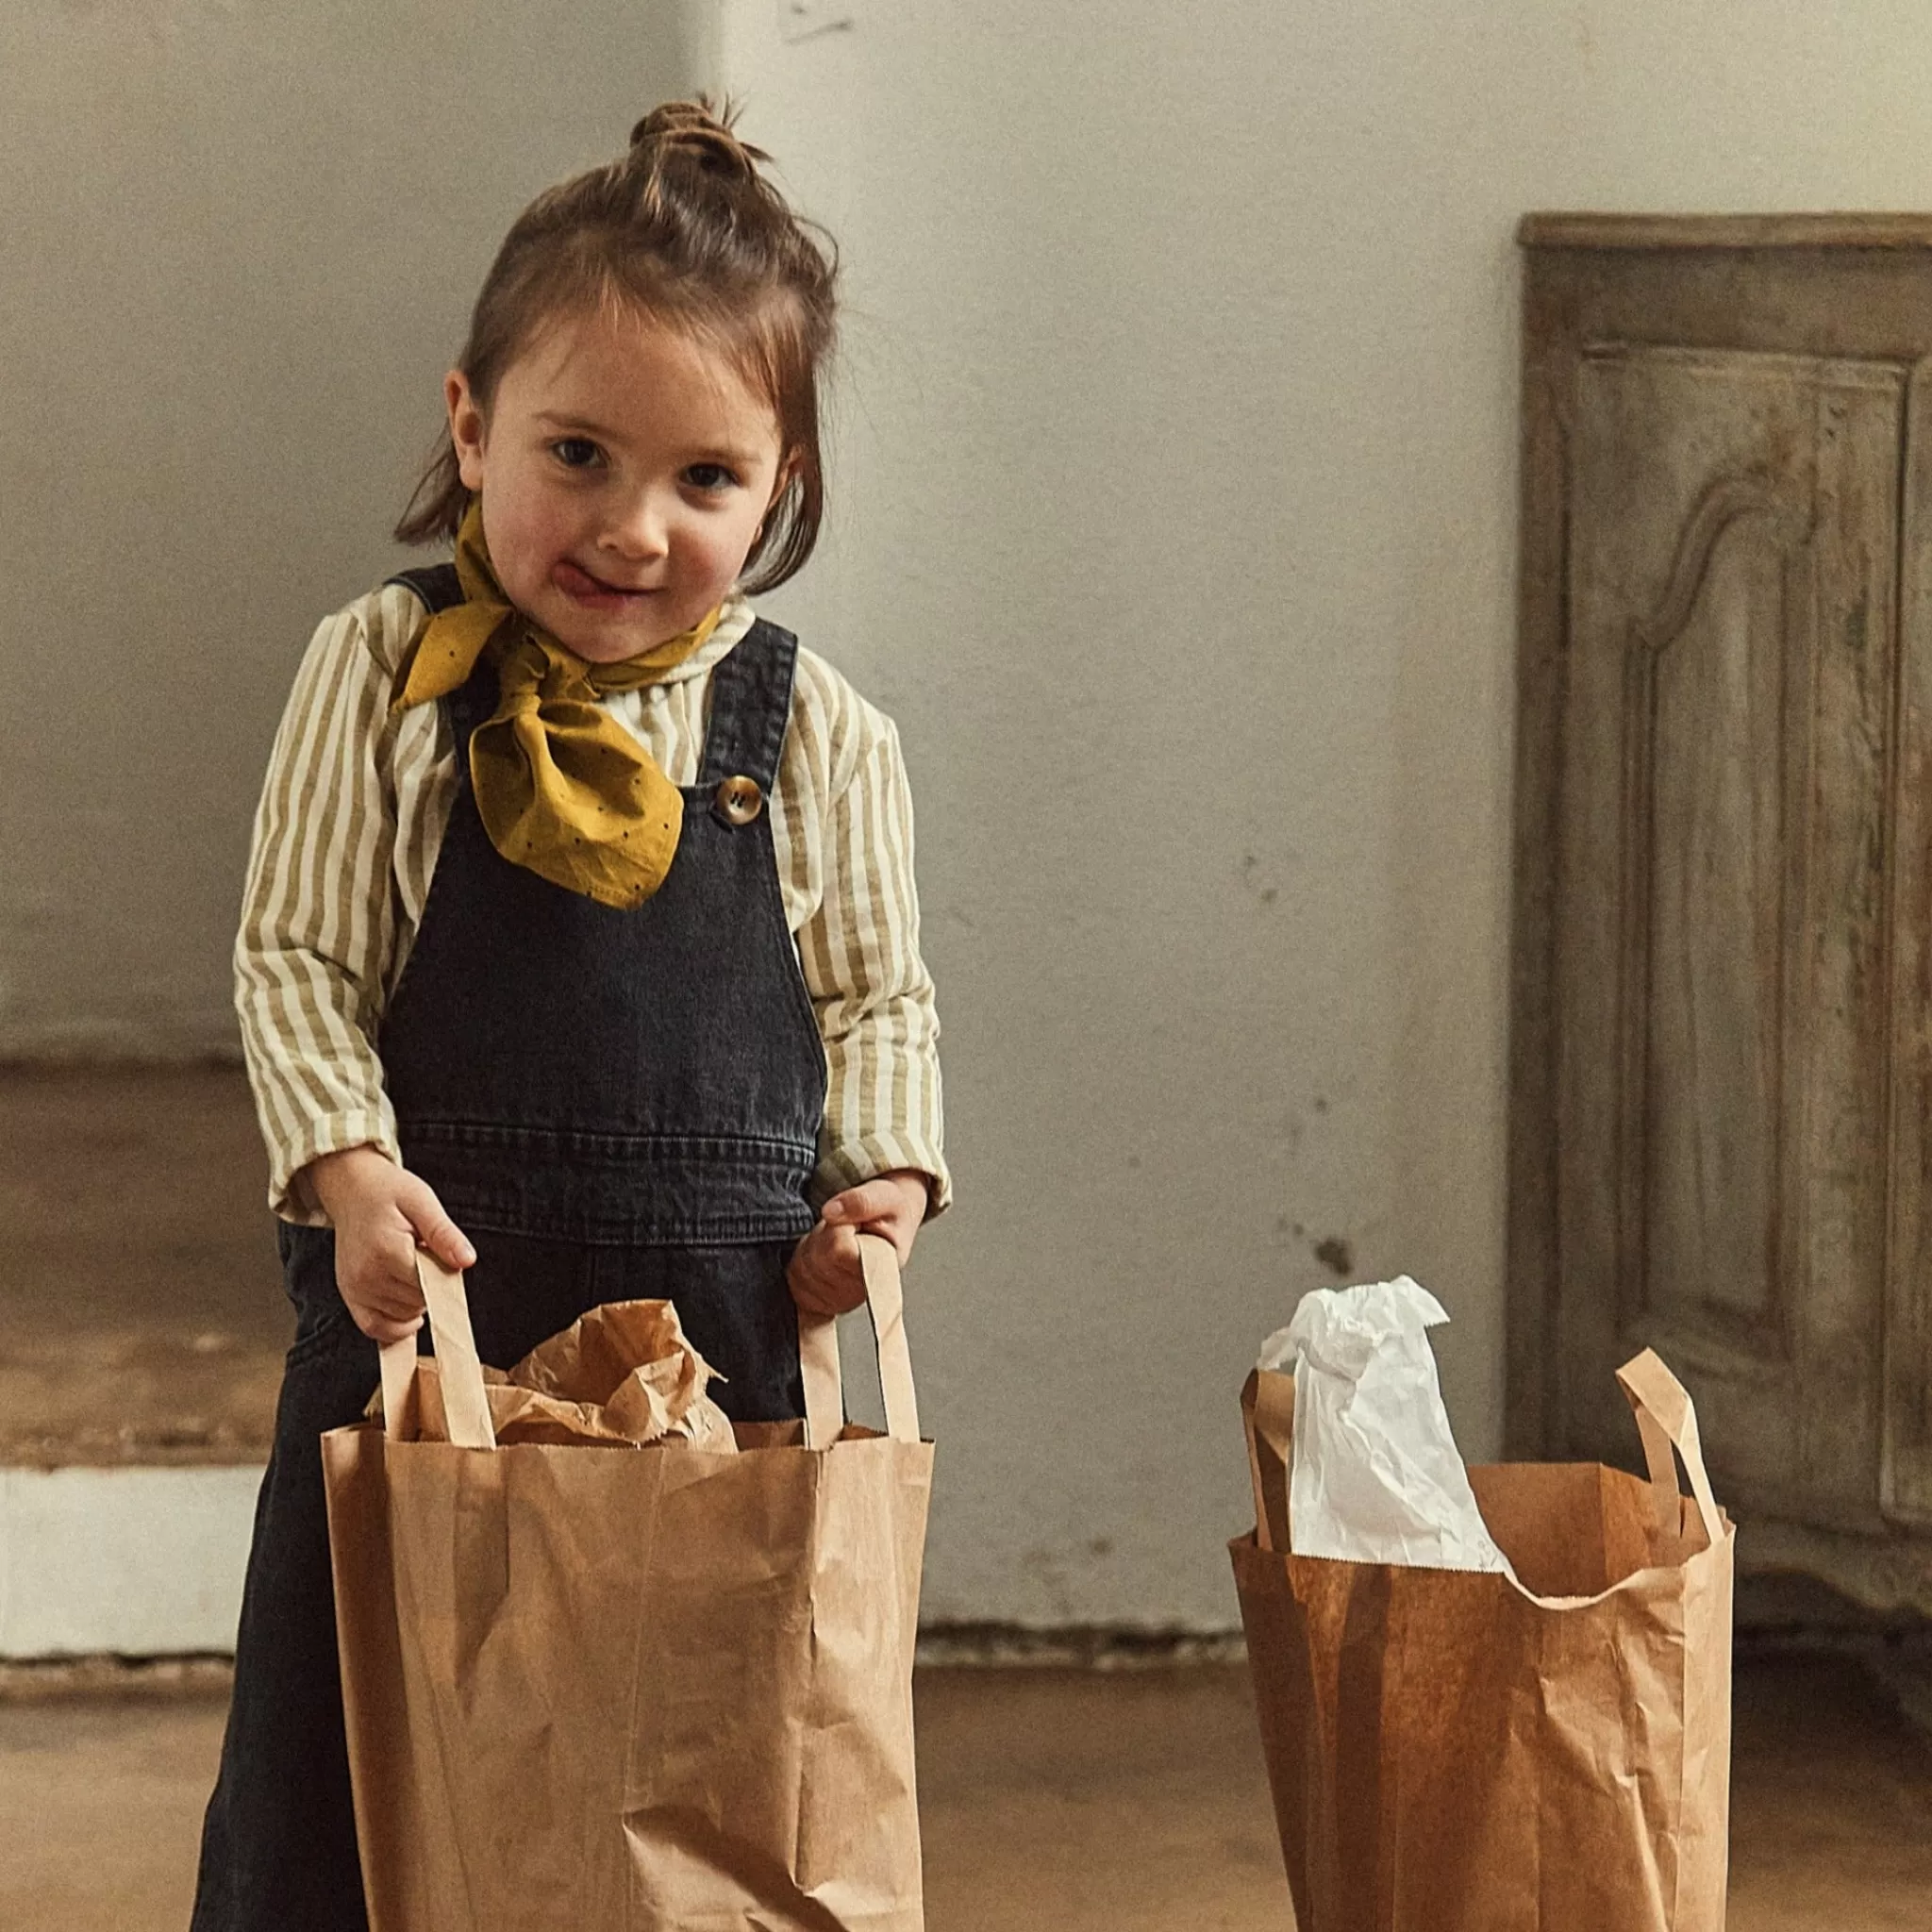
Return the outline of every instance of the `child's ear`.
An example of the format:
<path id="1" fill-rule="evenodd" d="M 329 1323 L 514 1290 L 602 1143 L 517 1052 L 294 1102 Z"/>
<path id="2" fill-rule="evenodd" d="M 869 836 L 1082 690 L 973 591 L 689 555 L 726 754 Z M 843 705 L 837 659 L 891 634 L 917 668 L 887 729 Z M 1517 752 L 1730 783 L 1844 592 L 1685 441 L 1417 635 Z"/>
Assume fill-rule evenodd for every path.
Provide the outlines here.
<path id="1" fill-rule="evenodd" d="M 477 492 L 482 489 L 487 424 L 483 411 L 462 370 L 451 370 L 445 378 L 444 392 L 452 445 L 456 454 L 460 478 L 466 489 Z"/>
<path id="2" fill-rule="evenodd" d="M 802 469 L 803 459 L 801 453 L 793 449 L 782 457 L 775 474 L 766 509 L 767 518 Z"/>

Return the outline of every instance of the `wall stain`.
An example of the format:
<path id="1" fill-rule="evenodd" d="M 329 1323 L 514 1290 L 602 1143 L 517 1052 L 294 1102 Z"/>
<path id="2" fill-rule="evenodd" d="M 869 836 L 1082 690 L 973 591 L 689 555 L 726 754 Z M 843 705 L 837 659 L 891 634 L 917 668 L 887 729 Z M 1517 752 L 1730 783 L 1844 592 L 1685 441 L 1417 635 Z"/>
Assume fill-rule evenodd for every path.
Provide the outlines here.
<path id="1" fill-rule="evenodd" d="M 1354 1274 L 1356 1264 L 1351 1246 L 1342 1237 L 1329 1235 L 1315 1244 L 1313 1250 L 1315 1257 L 1335 1275 L 1344 1279 Z"/>

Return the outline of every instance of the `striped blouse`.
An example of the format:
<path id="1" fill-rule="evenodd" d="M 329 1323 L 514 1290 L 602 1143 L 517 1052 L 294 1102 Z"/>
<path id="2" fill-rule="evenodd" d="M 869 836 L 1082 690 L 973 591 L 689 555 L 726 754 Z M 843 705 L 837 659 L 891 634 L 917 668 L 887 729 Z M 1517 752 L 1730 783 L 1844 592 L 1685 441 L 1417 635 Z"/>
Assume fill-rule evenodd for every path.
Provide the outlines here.
<path id="1" fill-rule="evenodd" d="M 369 1142 L 399 1159 L 395 1124 L 373 1036 L 416 933 L 457 789 L 454 736 L 439 704 L 390 714 L 394 679 L 427 616 L 408 590 L 386 585 L 322 623 L 303 660 L 275 743 L 256 823 L 235 959 L 238 1012 L 256 1104 L 270 1157 L 270 1207 L 283 1219 L 314 1224 L 325 1220 L 298 1176 L 321 1154 Z M 895 727 L 821 658 L 802 648 L 771 815 L 783 903 L 825 1049 L 829 1078 L 815 1198 L 897 1168 L 931 1176 L 935 1212 L 948 1202 L 933 988 L 919 953 L 910 802 Z M 710 671 L 751 627 L 752 607 L 734 597 L 707 645 L 655 684 L 605 700 L 676 785 L 695 783 L 706 728 Z"/>

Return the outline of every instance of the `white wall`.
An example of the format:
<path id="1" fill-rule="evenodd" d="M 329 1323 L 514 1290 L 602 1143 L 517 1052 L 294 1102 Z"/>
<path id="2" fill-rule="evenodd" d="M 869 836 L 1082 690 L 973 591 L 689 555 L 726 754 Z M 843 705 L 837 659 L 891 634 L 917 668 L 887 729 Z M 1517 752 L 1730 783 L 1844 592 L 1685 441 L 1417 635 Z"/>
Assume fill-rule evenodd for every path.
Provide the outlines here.
<path id="1" fill-rule="evenodd" d="M 787 45 L 764 0 L 732 0 L 724 62 L 752 126 L 846 246 L 852 315 L 835 547 L 788 602 L 803 626 L 899 717 L 915 777 L 927 945 L 940 985 L 961 1207 L 915 1264 L 915 1333 L 941 1446 L 928 1614 L 1227 1624 L 1235 1607 L 1222 1541 L 1241 1527 L 1245 1484 L 1235 1395 L 1258 1343 L 1310 1286 L 1407 1268 L 1438 1289 L 1457 1317 L 1441 1351 L 1467 1444 L 1491 1450 L 1500 1387 L 1499 1213 L 1515 298 L 1510 224 L 1549 175 L 1545 94 L 1571 54 L 1566 26 L 1534 5 L 1442 11 L 1394 6 L 910 6 L 862 0 L 853 31 Z"/>
<path id="2" fill-rule="evenodd" d="M 1902 0 L 1403 4 L 1403 0 L 858 1 L 852 31 L 783 43 L 775 0 L 667 7 L 470 9 L 443 0 L 270 9 L 254 0 L 70 0 L 0 19 L 0 208 L 10 299 L 0 307 L 0 564 L 8 698 L 0 719 L 0 1051 L 190 1048 L 228 1038 L 225 955 L 248 814 L 272 725 L 309 625 L 391 561 L 383 533 L 434 422 L 434 387 L 504 220 L 536 186 L 611 148 L 638 110 L 700 66 L 747 94 L 747 125 L 846 246 L 850 299 L 832 541 L 803 581 L 772 603 L 900 718 L 915 772 L 928 948 L 941 981 L 961 1208 L 927 1238 L 913 1277 L 915 1343 L 941 1450 L 927 1607 L 937 1617 L 1228 1624 L 1235 1613 L 1221 1542 L 1243 1519 L 1235 1391 L 1256 1344 L 1343 1246 L 1352 1276 L 1407 1268 L 1450 1303 L 1443 1374 L 1466 1449 L 1496 1445 L 1516 352 L 1513 219 L 1525 207 L 1932 208 L 1932 18 Z"/>
<path id="3" fill-rule="evenodd" d="M 1219 1541 L 1241 1524 L 1244 1487 L 1233 1397 L 1258 1339 L 1328 1274 L 1315 1244 L 1342 1242 L 1351 1277 L 1412 1271 L 1449 1304 L 1442 1373 L 1465 1452 L 1490 1456 L 1500 1442 L 1502 1186 L 1517 335 L 1513 219 L 1528 207 L 1708 208 L 1932 206 L 1932 16 L 1907 5 L 1405 4 L 1405 0 L 924 4 L 858 0 L 852 30 L 785 44 L 770 0 L 725 0 L 722 68 L 797 190 L 845 242 L 853 315 L 835 543 L 784 606 L 901 719 L 921 806 L 921 876 L 941 1002 L 962 1206 L 920 1257 L 913 1317 L 942 1449 L 927 1607 L 930 1615 L 1226 1623 L 1234 1610 Z"/>
<path id="4" fill-rule="evenodd" d="M 1564 103 L 1570 123 L 1557 184 L 1579 205 L 1642 207 L 1664 211 L 1932 208 L 1932 15 L 1914 0 L 1854 0 L 1825 8 L 1795 0 L 1696 0 L 1687 7 L 1659 0 L 1591 0 L 1574 9 L 1575 58 Z"/>

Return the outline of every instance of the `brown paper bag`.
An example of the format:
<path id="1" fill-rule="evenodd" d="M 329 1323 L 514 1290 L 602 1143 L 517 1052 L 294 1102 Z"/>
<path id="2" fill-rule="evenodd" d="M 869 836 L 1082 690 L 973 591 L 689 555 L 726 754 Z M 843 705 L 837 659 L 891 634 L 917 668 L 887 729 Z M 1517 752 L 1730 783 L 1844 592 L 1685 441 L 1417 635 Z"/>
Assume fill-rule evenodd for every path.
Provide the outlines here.
<path id="1" fill-rule="evenodd" d="M 923 1918 L 910 1684 L 932 1453 L 920 1440 L 892 1250 L 867 1237 L 866 1274 L 887 1402 L 887 1434 L 843 1424 L 834 1324 L 801 1317 L 808 1422 L 739 1427 L 730 1454 L 670 1439 L 644 1447 L 532 1441 L 499 1446 L 458 1278 L 423 1260 L 449 1441 L 411 1440 L 418 1368 L 412 1343 L 384 1353 L 385 1424 L 365 1424 L 323 1437 L 343 1687 L 358 1835 L 373 1932 L 921 1932 Z"/>
<path id="2" fill-rule="evenodd" d="M 1501 1465 L 1469 1471 L 1479 1507 L 1518 1576 L 1356 1563 L 1289 1555 L 1288 1480 L 1293 1417 L 1293 1376 L 1257 1371 L 1243 1391 L 1257 1529 L 1230 1544 L 1284 1857 L 1300 1932 L 1723 1932 L 1726 1893 L 1733 1528 L 1710 1492 L 1690 1398 L 1652 1351 L 1618 1371 L 1640 1424 L 1651 1481 L 1595 1465 Z M 1680 1498 L 1673 1444 L 1690 1475 L 1693 1498 Z"/>

